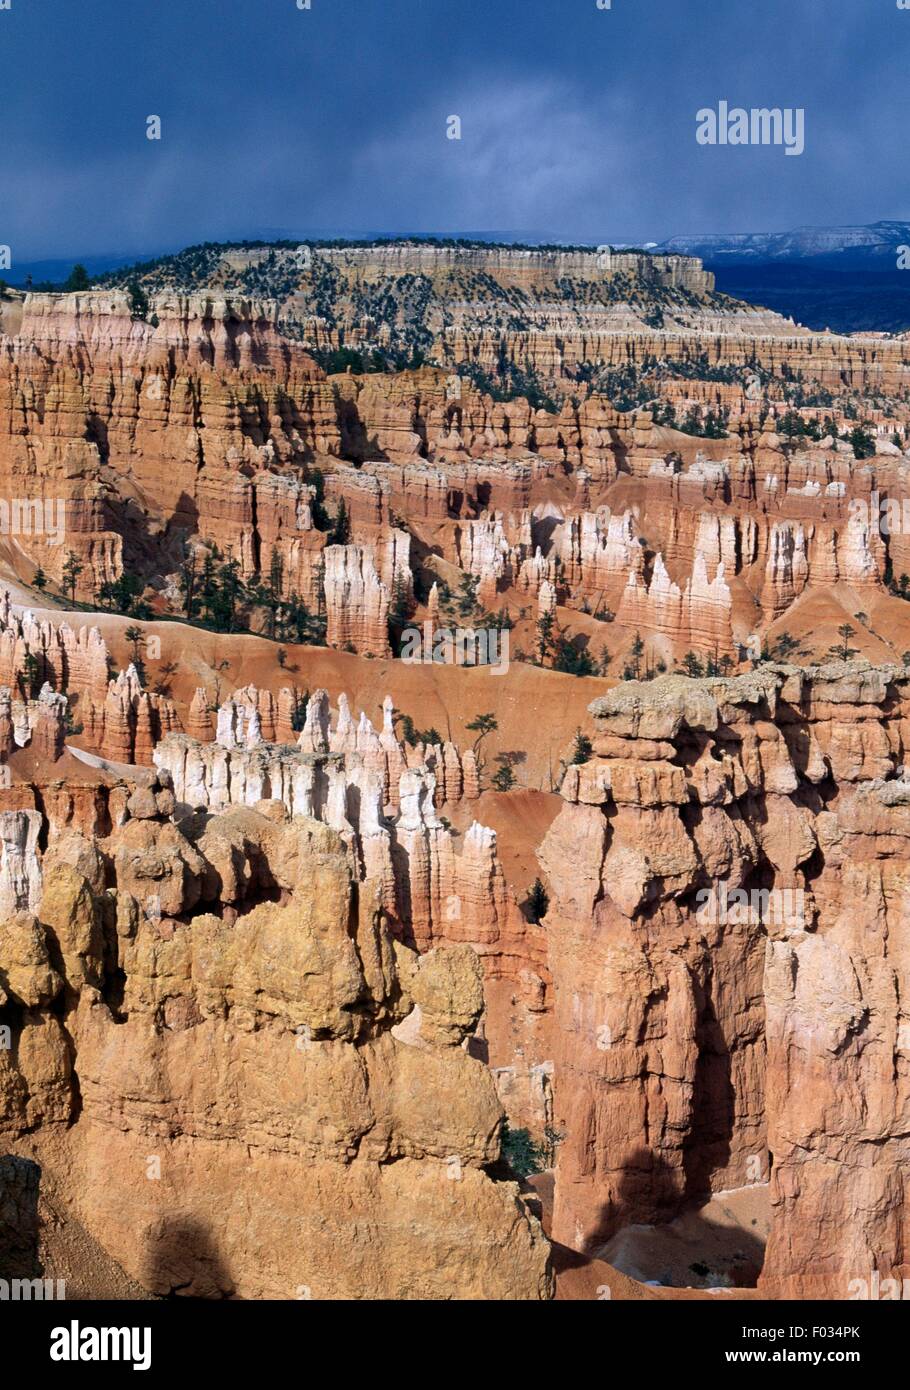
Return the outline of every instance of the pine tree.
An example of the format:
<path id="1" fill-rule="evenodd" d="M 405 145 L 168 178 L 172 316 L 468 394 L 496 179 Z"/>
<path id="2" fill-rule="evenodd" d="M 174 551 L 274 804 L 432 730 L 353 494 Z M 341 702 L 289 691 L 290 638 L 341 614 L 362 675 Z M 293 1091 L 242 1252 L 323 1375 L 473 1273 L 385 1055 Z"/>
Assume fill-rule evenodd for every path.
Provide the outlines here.
<path id="1" fill-rule="evenodd" d="M 71 602 L 75 602 L 75 592 L 79 575 L 83 572 L 84 566 L 75 554 L 70 550 L 63 567 L 62 574 L 64 591 L 69 590 Z"/>
<path id="2" fill-rule="evenodd" d="M 539 923 L 546 914 L 549 906 L 549 898 L 542 882 L 538 876 L 528 891 L 528 897 L 527 901 L 528 911 L 531 921 Z"/>
<path id="3" fill-rule="evenodd" d="M 145 675 L 144 663 L 140 651 L 140 646 L 144 638 L 144 632 L 139 626 L 131 625 L 124 630 L 124 638 L 131 647 L 132 651 L 132 663 L 144 685 Z"/>
<path id="4" fill-rule="evenodd" d="M 90 288 L 91 281 L 84 265 L 77 263 L 64 284 L 64 290 L 67 292 L 74 292 L 85 291 Z"/>
<path id="5" fill-rule="evenodd" d="M 644 643 L 641 637 L 640 632 L 636 631 L 631 650 L 631 655 L 632 659 L 631 668 L 633 670 L 635 680 L 640 680 L 641 676 L 641 659 L 645 649 Z"/>
<path id="6" fill-rule="evenodd" d="M 40 667 L 37 657 L 27 647 L 23 658 L 22 677 L 23 692 L 26 698 L 35 698 L 38 691 L 40 675 Z"/>
<path id="7" fill-rule="evenodd" d="M 475 733 L 476 737 L 473 746 L 473 751 L 480 767 L 483 765 L 480 756 L 480 750 L 483 739 L 498 728 L 498 721 L 493 713 L 486 713 L 476 716 L 474 720 L 466 725 L 467 730 Z"/>
<path id="8" fill-rule="evenodd" d="M 591 740 L 579 728 L 574 737 L 572 754 L 569 765 L 579 765 L 588 761 L 593 756 L 593 746 Z"/>
<path id="9" fill-rule="evenodd" d="M 131 315 L 133 319 L 143 320 L 147 319 L 149 308 L 149 297 L 138 282 L 132 281 L 128 287 Z"/>
<path id="10" fill-rule="evenodd" d="M 855 630 L 850 623 L 844 623 L 838 627 L 837 632 L 841 639 L 841 643 L 832 645 L 829 649 L 829 655 L 846 662 L 859 651 L 849 645 L 850 639 L 856 635 Z"/>
<path id="11" fill-rule="evenodd" d="M 507 763 L 503 763 L 497 770 L 491 779 L 491 784 L 494 789 L 501 792 L 507 792 L 513 789 L 516 784 L 516 778 L 513 769 Z"/>
<path id="12" fill-rule="evenodd" d="M 542 666 L 551 652 L 553 641 L 553 630 L 555 622 L 555 614 L 551 611 L 542 615 L 537 624 L 537 663 Z"/>
<path id="13" fill-rule="evenodd" d="M 348 510 L 343 496 L 339 502 L 335 520 L 332 530 L 330 543 L 336 545 L 347 545 L 351 538 L 351 525 Z"/>
<path id="14" fill-rule="evenodd" d="M 388 622 L 391 629 L 398 633 L 407 626 L 410 614 L 410 603 L 406 584 L 403 576 L 399 574 L 394 580 L 388 616 Z"/>

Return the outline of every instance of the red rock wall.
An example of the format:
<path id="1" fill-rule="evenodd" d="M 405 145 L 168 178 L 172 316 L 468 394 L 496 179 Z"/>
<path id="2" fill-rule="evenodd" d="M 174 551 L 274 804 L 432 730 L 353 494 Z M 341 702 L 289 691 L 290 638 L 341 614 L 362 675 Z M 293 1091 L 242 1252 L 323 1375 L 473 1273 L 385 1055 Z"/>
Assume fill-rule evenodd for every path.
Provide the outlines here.
<path id="1" fill-rule="evenodd" d="M 594 756 L 565 775 L 563 808 L 540 851 L 553 897 L 546 923 L 554 997 L 556 1123 L 566 1134 L 558 1159 L 553 1236 L 577 1248 L 596 1249 L 623 1223 L 668 1219 L 687 1198 L 771 1179 L 772 1227 L 760 1286 L 770 1296 L 847 1298 L 849 1280 L 910 1268 L 904 1133 L 910 1098 L 910 1067 L 903 1019 L 910 990 L 910 959 L 903 948 L 910 795 L 902 770 L 909 754 L 910 670 L 837 663 L 808 671 L 770 667 L 730 681 L 691 681 L 679 677 L 619 686 L 595 704 Z"/>

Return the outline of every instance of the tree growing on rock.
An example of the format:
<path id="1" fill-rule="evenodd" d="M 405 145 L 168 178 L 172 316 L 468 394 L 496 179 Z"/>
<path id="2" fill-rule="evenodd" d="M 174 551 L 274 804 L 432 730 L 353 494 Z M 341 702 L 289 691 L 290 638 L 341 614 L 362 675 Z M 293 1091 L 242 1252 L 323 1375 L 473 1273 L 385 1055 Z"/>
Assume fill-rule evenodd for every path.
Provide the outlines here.
<path id="1" fill-rule="evenodd" d="M 832 645 L 829 649 L 829 655 L 846 662 L 850 660 L 852 656 L 857 655 L 859 649 L 849 646 L 850 639 L 856 635 L 855 629 L 847 622 L 838 627 L 837 632 L 841 639 L 840 643 Z"/>
<path id="2" fill-rule="evenodd" d="M 537 664 L 544 665 L 551 652 L 553 643 L 553 633 L 555 622 L 555 613 L 547 612 L 542 615 L 537 624 Z"/>
<path id="3" fill-rule="evenodd" d="M 131 660 L 143 684 L 145 680 L 145 668 L 140 648 L 144 640 L 144 633 L 142 628 L 136 625 L 131 625 L 124 631 L 124 637 L 131 648 Z"/>
<path id="4" fill-rule="evenodd" d="M 498 721 L 493 712 L 476 715 L 474 720 L 466 725 L 467 730 L 476 734 L 473 746 L 473 751 L 477 761 L 478 771 L 483 771 L 484 763 L 481 751 L 482 741 L 491 733 L 498 729 Z"/>
<path id="5" fill-rule="evenodd" d="M 106 581 L 99 588 L 96 598 L 99 605 L 109 611 L 113 610 L 127 616 L 146 617 L 151 614 L 148 605 L 140 601 L 143 585 L 141 580 L 137 575 L 126 572 L 115 581 Z"/>
<path id="6" fill-rule="evenodd" d="M 75 602 L 75 595 L 78 578 L 84 569 L 84 565 L 73 552 L 69 550 L 62 571 L 62 576 L 64 591 L 68 591 L 71 602 Z"/>
<path id="7" fill-rule="evenodd" d="M 395 578 L 392 591 L 388 616 L 388 623 L 390 631 L 390 636 L 393 640 L 407 625 L 410 617 L 411 607 L 406 584 L 403 576 L 399 574 Z"/>
<path id="8" fill-rule="evenodd" d="M 579 765 L 588 761 L 593 756 L 593 745 L 591 739 L 578 727 L 574 737 L 570 765 Z"/>
<path id="9" fill-rule="evenodd" d="M 529 1130 L 525 1128 L 512 1129 L 504 1119 L 501 1137 L 501 1158 L 514 1175 L 522 1179 L 543 1171 L 545 1167 L 545 1156 L 542 1150 L 532 1139 Z"/>
<path id="10" fill-rule="evenodd" d="M 555 671 L 580 677 L 598 675 L 598 666 L 587 647 L 577 645 L 566 633 L 558 631 L 552 653 L 552 666 Z"/>
<path id="11" fill-rule="evenodd" d="M 63 286 L 64 292 L 74 292 L 87 291 L 91 285 L 91 281 L 85 266 L 77 262 Z"/>
<path id="12" fill-rule="evenodd" d="M 147 319 L 150 305 L 148 295 L 137 280 L 129 284 L 128 289 L 131 317 L 135 320 L 143 321 Z"/>
<path id="13" fill-rule="evenodd" d="M 631 648 L 631 663 L 635 679 L 640 681 L 641 675 L 641 659 L 644 653 L 645 647 L 644 642 L 639 632 L 637 630 Z"/>
<path id="14" fill-rule="evenodd" d="M 549 897 L 542 882 L 538 876 L 528 890 L 527 907 L 530 920 L 535 923 L 539 923 L 546 914 L 549 906 Z"/>
<path id="15" fill-rule="evenodd" d="M 511 766 L 504 761 L 497 769 L 491 779 L 491 784 L 494 789 L 501 792 L 507 792 L 513 789 L 517 785 L 517 780 L 514 772 Z"/>
<path id="16" fill-rule="evenodd" d="M 334 545 L 346 545 L 350 543 L 351 537 L 351 525 L 350 518 L 344 497 L 341 497 L 330 537 L 330 543 Z"/>

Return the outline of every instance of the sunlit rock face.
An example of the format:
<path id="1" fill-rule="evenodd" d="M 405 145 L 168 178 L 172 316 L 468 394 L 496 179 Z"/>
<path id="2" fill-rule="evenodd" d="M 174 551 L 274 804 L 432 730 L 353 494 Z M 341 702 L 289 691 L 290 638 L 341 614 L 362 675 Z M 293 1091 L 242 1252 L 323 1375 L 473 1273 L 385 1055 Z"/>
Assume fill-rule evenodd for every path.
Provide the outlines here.
<path id="1" fill-rule="evenodd" d="M 843 662 L 816 668 L 773 667 L 731 680 L 692 681 L 679 676 L 619 686 L 594 704 L 593 756 L 565 775 L 564 804 L 540 852 L 556 897 L 546 920 L 553 981 L 556 1115 L 567 1136 L 558 1153 L 554 1236 L 579 1248 L 595 1248 L 626 1222 L 664 1220 L 688 1197 L 770 1181 L 772 1222 L 760 1287 L 770 1296 L 847 1297 L 849 1282 L 871 1268 L 900 1274 L 909 1260 L 902 1136 L 910 1100 L 904 1015 L 910 980 L 904 939 L 910 787 L 903 779 L 910 671 Z"/>
<path id="2" fill-rule="evenodd" d="M 260 252 L 229 252 L 211 293 L 153 284 L 145 320 L 120 289 L 0 299 L 0 1107 L 1 1152 L 34 1159 L 86 1229 L 147 1293 L 289 1298 L 548 1298 L 547 1241 L 499 1159 L 503 1113 L 555 1170 L 554 1239 L 586 1256 L 640 1223 L 667 1223 L 708 1194 L 761 1187 L 772 1208 L 760 1290 L 771 1296 L 847 1297 L 851 1279 L 906 1274 L 907 952 L 909 625 L 908 458 L 889 436 L 906 418 L 906 343 L 811 334 L 770 314 L 718 298 L 701 265 L 683 258 L 414 247 L 326 249 L 322 301 L 300 269 L 274 300 L 233 289 Z M 861 395 L 886 399 L 863 459 L 844 437 L 810 438 L 789 419 L 793 385 L 832 400 L 837 435 Z M 360 286 L 421 282 L 389 323 L 365 315 Z M 469 662 L 452 631 L 496 635 L 499 665 Z M 229 614 L 201 610 L 221 564 L 237 581 Z M 395 371 L 403 340 L 417 328 L 426 365 Z M 723 416 L 710 435 L 679 428 L 695 405 Z M 115 582 L 139 579 L 142 609 L 120 612 Z M 338 349 L 363 351 L 365 370 L 326 371 Z M 419 638 L 417 659 L 404 659 L 403 628 Z"/>
<path id="3" fill-rule="evenodd" d="M 377 882 L 354 877 L 346 844 L 333 829 L 308 817 L 289 818 L 275 801 L 174 824 L 147 794 L 134 794 L 130 819 L 97 849 L 73 836 L 34 862 L 38 812 L 3 821 L 3 926 L 0 930 L 0 1005 L 12 1024 L 12 1047 L 0 1052 L 0 1134 L 41 1154 L 45 1175 L 62 1184 L 82 1224 L 133 1279 L 151 1292 L 251 1298 L 548 1298 L 548 1243 L 513 1183 L 493 1180 L 485 1169 L 498 1158 L 502 1112 L 489 1070 L 461 1047 L 483 1010 L 482 965 L 469 945 L 436 948 L 422 955 L 392 938 L 381 908 Z"/>

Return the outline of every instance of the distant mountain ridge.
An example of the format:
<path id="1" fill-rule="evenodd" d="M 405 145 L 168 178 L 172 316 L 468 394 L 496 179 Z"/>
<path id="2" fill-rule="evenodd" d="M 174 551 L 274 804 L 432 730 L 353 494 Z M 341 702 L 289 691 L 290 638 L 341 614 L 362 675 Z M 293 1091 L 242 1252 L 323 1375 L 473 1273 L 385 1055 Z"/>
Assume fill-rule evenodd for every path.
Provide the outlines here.
<path id="1" fill-rule="evenodd" d="M 836 269 L 867 269 L 890 270 L 895 269 L 898 245 L 910 244 L 910 220 L 881 220 L 867 225 L 832 227 L 804 227 L 781 233 L 703 234 L 671 237 L 656 248 L 660 253 L 694 255 L 711 265 L 721 264 L 790 263 L 806 261 Z"/>
<path id="2" fill-rule="evenodd" d="M 898 249 L 910 245 L 910 220 L 886 219 L 869 224 L 832 227 L 803 227 L 780 233 L 702 234 L 671 237 L 656 248 L 659 253 L 695 255 L 714 273 L 718 290 L 734 298 L 761 305 L 816 330 L 828 328 L 839 333 L 868 332 L 902 333 L 910 330 L 910 272 L 898 268 Z"/>

